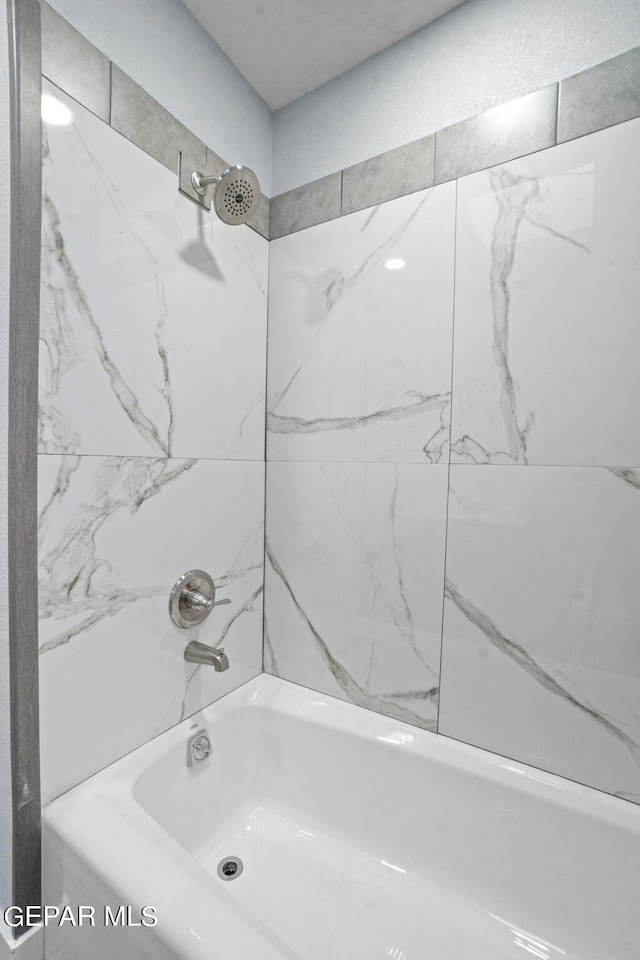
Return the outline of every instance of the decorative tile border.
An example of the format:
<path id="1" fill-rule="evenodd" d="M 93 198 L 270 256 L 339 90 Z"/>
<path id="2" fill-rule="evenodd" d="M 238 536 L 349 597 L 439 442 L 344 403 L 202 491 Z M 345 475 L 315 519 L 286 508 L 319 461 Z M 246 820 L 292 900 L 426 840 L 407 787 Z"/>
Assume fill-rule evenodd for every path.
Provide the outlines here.
<path id="1" fill-rule="evenodd" d="M 271 210 L 270 239 L 290 234 L 306 227 L 337 218 L 341 215 L 342 173 L 339 172 L 292 190 L 278 197 L 278 204 Z"/>
<path id="2" fill-rule="evenodd" d="M 269 240 L 447 181 L 553 146 L 640 115 L 640 47 L 557 83 L 467 119 L 421 139 L 396 148 L 273 198 L 261 197 L 260 208 L 248 225 Z M 211 202 L 198 196 L 190 185 L 191 168 L 197 167 L 207 174 L 219 174 L 228 164 L 215 153 L 43 1 L 42 6 L 43 51 L 43 75 L 169 169 L 179 174 L 181 191 L 208 209 Z"/>
<path id="3" fill-rule="evenodd" d="M 208 174 L 219 174 L 229 165 L 83 36 L 47 4 L 42 2 L 42 74 L 54 84 L 178 176 L 182 192 L 209 210 L 210 203 L 195 193 L 190 184 L 191 173 L 197 168 Z M 259 210 L 247 225 L 269 240 L 270 200 L 262 195 Z M 188 161 L 185 165 L 185 174 L 181 173 L 181 156 L 183 152 Z"/>
<path id="4" fill-rule="evenodd" d="M 388 151 L 385 153 L 347 168 L 343 172 L 342 214 L 346 214 L 423 189 L 433 184 L 435 153 L 435 136 L 431 135 Z"/>
<path id="5" fill-rule="evenodd" d="M 174 173 L 178 173 L 180 155 L 183 151 L 200 167 L 206 165 L 207 146 L 155 100 L 116 65 L 112 63 L 111 74 L 111 103 L 110 126 Z"/>
<path id="6" fill-rule="evenodd" d="M 272 198 L 261 197 L 260 207 L 248 225 L 269 240 L 502 163 L 640 116 L 640 47 L 587 70 L 422 138 Z M 45 2 L 42 6 L 43 50 L 43 75 L 181 178 L 179 190 L 208 209 L 211 202 L 196 195 L 189 178 L 196 167 L 207 174 L 219 174 L 228 164 L 114 64 Z"/>
<path id="7" fill-rule="evenodd" d="M 634 118 L 640 115 L 640 47 L 621 55 L 561 82 L 557 143 L 564 142 Z"/>
<path id="8" fill-rule="evenodd" d="M 538 91 L 486 111 L 481 114 L 441 130 L 436 135 L 436 157 L 434 183 L 440 183 L 456 179 L 555 145 L 558 85 L 554 84 Z"/>
<path id="9" fill-rule="evenodd" d="M 640 47 L 564 80 L 494 108 L 437 132 L 433 135 L 389 151 L 317 181 L 271 199 L 272 222 L 270 240 L 331 219 L 514 159 L 640 116 Z M 329 188 L 333 194 L 332 204 L 326 200 Z M 338 192 L 341 196 L 340 206 L 335 202 Z"/>
<path id="10" fill-rule="evenodd" d="M 109 124 L 111 113 L 111 72 L 109 59 L 96 48 L 49 5 L 43 1 L 41 6 L 42 54 L 42 74 L 103 120 Z"/>

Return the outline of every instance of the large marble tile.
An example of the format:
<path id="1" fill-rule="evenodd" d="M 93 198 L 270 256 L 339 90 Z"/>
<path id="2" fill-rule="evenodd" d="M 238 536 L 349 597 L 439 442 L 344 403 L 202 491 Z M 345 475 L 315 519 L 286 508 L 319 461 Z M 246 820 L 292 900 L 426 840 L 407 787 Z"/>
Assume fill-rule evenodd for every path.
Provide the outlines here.
<path id="1" fill-rule="evenodd" d="M 48 800 L 262 671 L 263 513 L 264 465 L 250 462 L 56 456 L 39 457 L 40 538 L 40 665 L 41 755 L 44 800 Z M 170 590 L 180 575 L 193 567 L 208 571 L 230 604 L 215 609 L 203 626 L 186 631 L 174 626 L 167 613 Z M 184 661 L 184 646 L 193 638 L 214 646 L 223 642 L 231 667 L 222 673 Z"/>
<path id="2" fill-rule="evenodd" d="M 439 732 L 627 798 L 640 803 L 640 652 L 637 639 L 640 619 L 640 469 L 459 465 L 451 470 Z"/>
<path id="3" fill-rule="evenodd" d="M 446 466 L 274 462 L 268 465 L 266 571 L 265 669 L 284 678 L 429 729 L 435 729 L 439 675 L 447 477 Z"/>
<path id="4" fill-rule="evenodd" d="M 452 431 L 452 459 L 466 462 L 575 465 L 639 464 L 640 458 L 638 354 L 640 350 L 638 307 L 640 300 L 640 219 L 629 212 L 640 205 L 640 120 L 635 120 L 459 181 L 458 206 Z"/>
<path id="5" fill-rule="evenodd" d="M 40 391 L 40 451 L 46 453 L 258 459 L 263 457 L 268 242 L 249 228 L 225 226 L 177 192 L 177 177 L 67 97 L 56 93 L 71 109 L 74 121 L 66 126 L 45 126 Z"/>
<path id="6" fill-rule="evenodd" d="M 447 184 L 347 216 L 271 243 L 267 430 L 269 459 L 302 460 L 445 462 L 448 450 L 452 336 L 455 184 Z"/>

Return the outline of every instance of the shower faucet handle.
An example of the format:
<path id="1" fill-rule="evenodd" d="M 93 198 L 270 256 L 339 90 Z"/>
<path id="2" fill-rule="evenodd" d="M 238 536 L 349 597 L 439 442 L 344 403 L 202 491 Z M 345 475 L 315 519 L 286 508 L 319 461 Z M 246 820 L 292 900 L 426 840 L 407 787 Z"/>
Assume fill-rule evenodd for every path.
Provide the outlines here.
<path id="1" fill-rule="evenodd" d="M 174 585 L 171 592 L 169 602 L 169 610 L 171 618 L 176 625 L 185 629 L 200 625 L 206 620 L 214 606 L 231 603 L 230 599 L 215 600 L 215 585 L 213 579 L 204 571 L 195 569 L 183 574 Z"/>
<path id="2" fill-rule="evenodd" d="M 182 596 L 185 606 L 189 611 L 196 612 L 203 612 L 210 613 L 213 607 L 225 604 L 230 604 L 231 600 L 227 598 L 221 600 L 215 601 L 210 597 L 199 591 L 194 589 L 184 589 Z"/>

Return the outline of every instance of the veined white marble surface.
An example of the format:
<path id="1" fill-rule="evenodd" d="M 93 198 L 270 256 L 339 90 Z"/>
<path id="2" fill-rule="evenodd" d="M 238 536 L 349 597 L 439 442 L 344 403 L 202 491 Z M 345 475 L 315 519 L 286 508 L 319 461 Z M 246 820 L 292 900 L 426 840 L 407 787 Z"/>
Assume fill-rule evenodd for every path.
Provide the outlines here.
<path id="1" fill-rule="evenodd" d="M 435 729 L 439 675 L 447 479 L 447 466 L 408 464 L 273 463 L 268 464 L 267 505 L 265 667 L 268 672 L 428 729 Z"/>
<path id="2" fill-rule="evenodd" d="M 40 451 L 44 453 L 262 459 L 264 450 L 264 390 L 266 333 L 268 242 L 247 227 L 230 228 L 178 193 L 175 175 L 47 82 L 44 91 L 66 104 L 73 118 L 69 125 L 44 125 L 42 294 L 41 298 Z"/>
<path id="3" fill-rule="evenodd" d="M 447 461 L 450 413 L 455 184 L 449 183 L 346 216 L 271 242 L 267 422 L 268 458 L 275 460 L 374 461 L 436 463 Z M 399 269 L 388 269 L 395 262 Z"/>
<path id="4" fill-rule="evenodd" d="M 628 469 L 459 465 L 451 469 L 439 731 L 440 732 L 640 803 L 640 663 L 637 652 L 640 617 L 640 469 Z"/>
<path id="5" fill-rule="evenodd" d="M 455 330 L 451 458 L 456 462 L 579 465 L 640 464 L 638 356 L 640 352 L 640 218 L 631 213 L 640 206 L 640 120 L 635 120 L 459 180 L 458 190 Z"/>
<path id="6" fill-rule="evenodd" d="M 263 518 L 264 464 L 250 462 L 60 456 L 39 457 L 40 547 L 39 551 L 41 754 L 44 800 L 48 800 L 262 671 Z M 230 605 L 216 608 L 202 627 L 185 631 L 173 625 L 168 613 L 169 592 L 180 575 L 193 567 L 207 570 Z M 223 643 L 231 664 L 224 674 L 185 662 L 184 646 L 194 638 L 213 646 Z"/>
<path id="7" fill-rule="evenodd" d="M 640 226 L 630 212 L 639 205 L 640 119 L 532 156 L 283 237 L 271 244 L 268 428 L 267 596 L 263 662 L 269 672 L 431 730 L 439 731 L 640 803 L 640 681 L 636 638 L 640 612 L 640 509 L 639 354 Z M 45 801 L 261 671 L 263 472 L 263 456 L 268 243 L 248 228 L 228 228 L 177 193 L 177 178 L 75 103 L 49 87 L 73 112 L 72 125 L 45 128 L 41 385 L 40 552 L 42 764 Z M 234 603 L 216 610 L 205 627 L 187 634 L 170 624 L 168 594 L 177 577 L 191 567 L 206 568 Z M 184 663 L 183 648 L 191 638 L 225 643 L 232 669 L 223 674 Z M 446 581 L 444 572 L 448 461 L 451 471 Z M 443 664 L 440 678 L 443 583 L 445 602 Z"/>

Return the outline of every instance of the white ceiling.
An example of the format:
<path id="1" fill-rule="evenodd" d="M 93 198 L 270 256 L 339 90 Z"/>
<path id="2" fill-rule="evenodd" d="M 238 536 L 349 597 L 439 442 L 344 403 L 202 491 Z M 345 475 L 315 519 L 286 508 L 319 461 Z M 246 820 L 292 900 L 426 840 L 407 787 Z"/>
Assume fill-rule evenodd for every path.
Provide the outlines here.
<path id="1" fill-rule="evenodd" d="M 185 4 L 234 64 L 272 109 L 276 109 L 323 84 L 461 4 L 464 0 L 184 0 Z"/>

